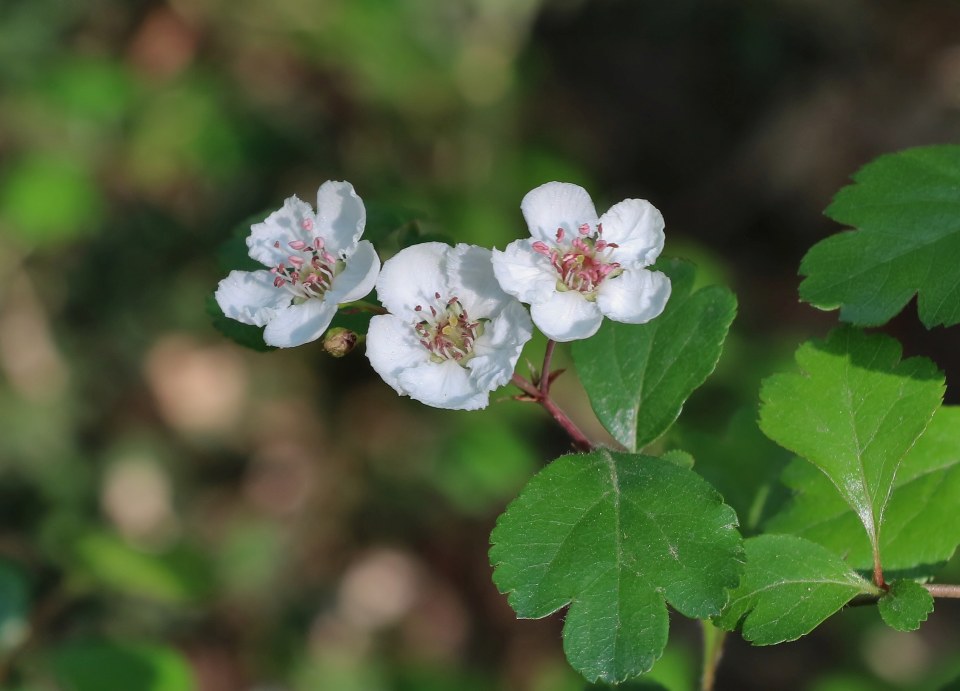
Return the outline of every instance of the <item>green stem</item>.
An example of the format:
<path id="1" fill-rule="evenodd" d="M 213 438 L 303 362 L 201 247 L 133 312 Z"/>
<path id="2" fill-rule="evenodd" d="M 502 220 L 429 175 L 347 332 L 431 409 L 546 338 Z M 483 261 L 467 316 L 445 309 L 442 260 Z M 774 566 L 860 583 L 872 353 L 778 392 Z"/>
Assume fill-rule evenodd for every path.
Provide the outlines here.
<path id="1" fill-rule="evenodd" d="M 701 682 L 700 687 L 701 691 L 711 691 L 714 687 L 717 667 L 720 661 L 727 632 L 715 626 L 708 620 L 701 620 L 701 624 L 703 636 L 703 652 Z"/>

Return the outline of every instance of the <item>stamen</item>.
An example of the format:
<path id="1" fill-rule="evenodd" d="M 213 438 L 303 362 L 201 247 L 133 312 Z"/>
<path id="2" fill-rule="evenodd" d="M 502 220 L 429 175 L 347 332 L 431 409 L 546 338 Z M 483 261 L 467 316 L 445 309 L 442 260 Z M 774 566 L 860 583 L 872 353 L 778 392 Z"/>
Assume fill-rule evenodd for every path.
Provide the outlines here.
<path id="1" fill-rule="evenodd" d="M 413 327 L 420 343 L 429 351 L 431 359 L 436 362 L 451 360 L 463 365 L 472 358 L 474 344 L 482 332 L 482 320 L 471 321 L 465 308 L 456 295 L 443 300 L 438 292 L 434 294 L 440 308 L 429 305 L 430 318 L 414 323 Z M 426 310 L 421 304 L 414 307 L 415 312 L 421 313 Z"/>
<path id="2" fill-rule="evenodd" d="M 325 244 L 323 238 L 316 237 L 309 243 L 299 239 L 287 242 L 289 248 L 295 252 L 287 257 L 286 262 L 281 262 L 270 270 L 275 275 L 274 284 L 278 288 L 282 287 L 288 291 L 296 298 L 305 298 L 322 297 L 331 286 L 335 277 L 344 268 L 344 263 L 323 249 Z M 311 222 L 307 229 L 306 218 L 302 224 L 307 231 L 313 227 Z M 275 241 L 274 247 L 279 248 L 281 242 Z"/>
<path id="3" fill-rule="evenodd" d="M 568 245 L 564 242 L 565 233 L 562 227 L 557 229 L 557 245 L 553 247 L 542 241 L 532 243 L 531 248 L 537 253 L 548 257 L 558 277 L 558 286 L 560 290 L 574 290 L 580 292 L 588 299 L 592 300 L 596 298 L 596 292 L 603 280 L 617 276 L 621 273 L 620 264 L 612 260 L 611 252 L 619 247 L 616 243 L 609 243 L 601 238 L 602 224 L 597 223 L 595 232 L 591 232 L 591 224 L 582 223 L 577 226 L 577 234 Z"/>

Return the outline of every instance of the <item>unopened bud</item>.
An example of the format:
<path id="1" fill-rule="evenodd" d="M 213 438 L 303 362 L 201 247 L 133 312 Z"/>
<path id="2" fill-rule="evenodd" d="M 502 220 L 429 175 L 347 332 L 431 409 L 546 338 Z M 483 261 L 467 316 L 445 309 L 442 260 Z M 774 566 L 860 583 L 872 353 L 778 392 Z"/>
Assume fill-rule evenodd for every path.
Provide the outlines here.
<path id="1" fill-rule="evenodd" d="M 358 335 L 354 332 L 348 329 L 341 327 L 335 327 L 328 330 L 325 335 L 322 342 L 322 346 L 327 353 L 334 357 L 343 357 L 353 350 L 358 341 Z"/>

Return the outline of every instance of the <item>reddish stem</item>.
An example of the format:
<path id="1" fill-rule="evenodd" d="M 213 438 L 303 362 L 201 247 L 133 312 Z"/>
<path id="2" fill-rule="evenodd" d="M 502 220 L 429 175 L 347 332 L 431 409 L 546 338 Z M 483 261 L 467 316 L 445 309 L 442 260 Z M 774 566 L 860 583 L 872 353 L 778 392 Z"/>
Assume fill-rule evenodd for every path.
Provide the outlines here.
<path id="1" fill-rule="evenodd" d="M 549 397 L 549 389 L 551 382 L 550 369 L 552 358 L 556 343 L 553 339 L 549 339 L 545 351 L 543 363 L 541 370 L 539 386 L 542 396 Z"/>
<path id="2" fill-rule="evenodd" d="M 593 445 L 588 438 L 576 425 L 570 418 L 552 399 L 549 392 L 551 383 L 550 366 L 556 343 L 552 339 L 548 341 L 539 377 L 538 386 L 514 373 L 511 380 L 514 385 L 521 389 L 528 398 L 542 406 L 563 428 L 571 438 L 575 447 L 582 451 L 589 451 L 593 449 Z"/>
<path id="3" fill-rule="evenodd" d="M 873 581 L 876 586 L 884 590 L 888 590 L 888 586 L 885 582 L 883 574 L 879 551 L 874 543 L 873 550 L 873 559 L 874 563 L 873 572 Z"/>

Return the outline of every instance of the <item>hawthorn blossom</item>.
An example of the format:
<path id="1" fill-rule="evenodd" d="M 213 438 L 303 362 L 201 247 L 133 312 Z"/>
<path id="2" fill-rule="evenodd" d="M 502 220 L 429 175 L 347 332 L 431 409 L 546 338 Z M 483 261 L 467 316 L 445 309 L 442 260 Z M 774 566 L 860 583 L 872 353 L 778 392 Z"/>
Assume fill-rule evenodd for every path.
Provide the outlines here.
<path id="1" fill-rule="evenodd" d="M 379 300 L 390 313 L 372 317 L 367 337 L 367 355 L 375 371 L 397 392 L 434 407 L 469 410 L 487 407 L 490 392 L 510 381 L 523 346 L 531 337 L 532 325 L 524 307 L 501 289 L 493 275 L 490 250 L 464 244 L 453 246 L 431 241 L 406 248 L 385 262 L 376 286 Z"/>
<path id="2" fill-rule="evenodd" d="M 233 271 L 219 283 L 215 297 L 225 315 L 242 323 L 265 327 L 264 340 L 269 346 L 292 347 L 316 340 L 327 329 L 340 304 L 360 299 L 373 289 L 381 262 L 369 241 L 359 241 L 366 221 L 365 207 L 349 182 L 328 181 L 321 185 L 317 194 L 317 212 L 295 196 L 286 199 L 282 208 L 269 215 L 262 223 L 254 224 L 246 241 L 250 257 L 270 268 L 256 271 Z"/>
<path id="3" fill-rule="evenodd" d="M 671 281 L 665 274 L 647 269 L 658 257 L 664 245 L 663 217 L 647 200 L 629 199 L 619 202 L 598 218 L 593 202 L 582 186 L 551 181 L 531 191 L 522 199 L 521 208 L 532 237 L 510 243 L 503 252 L 493 250 L 493 270 L 500 285 L 508 293 L 529 304 L 533 321 L 544 334 L 555 341 L 571 341 L 590 337 L 598 330 L 605 315 L 615 321 L 635 324 L 645 323 L 660 315 L 670 295 Z"/>

